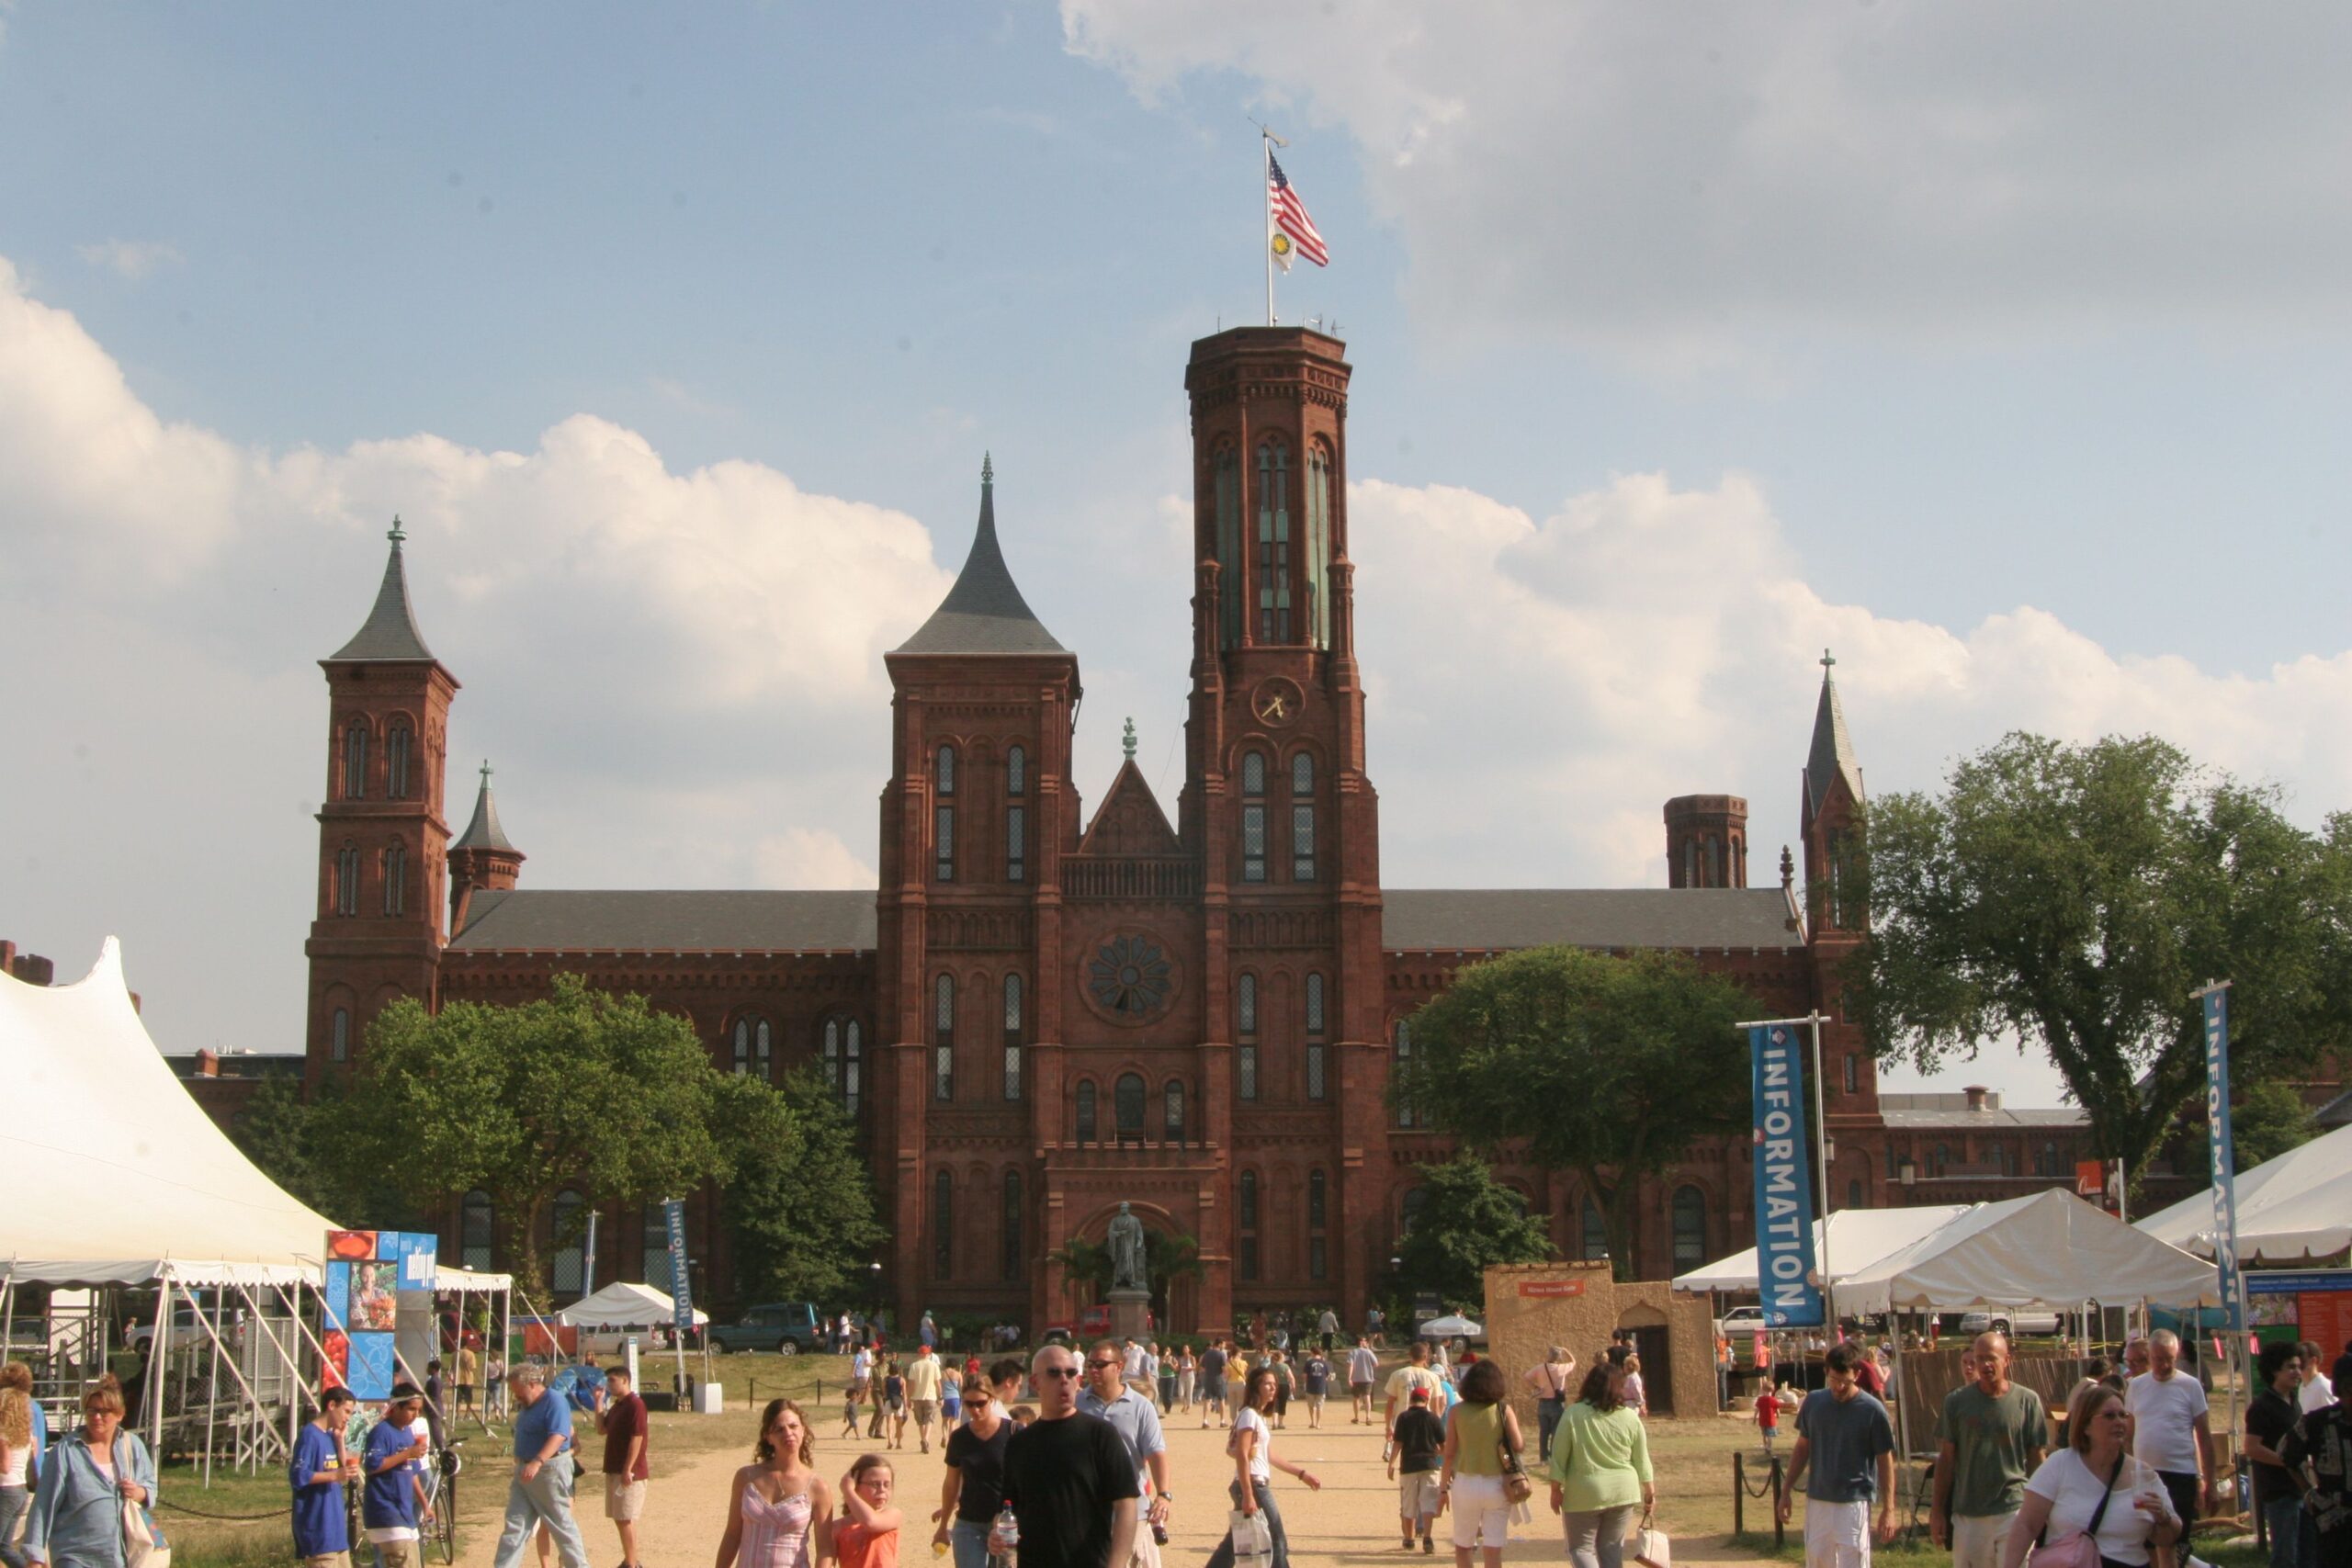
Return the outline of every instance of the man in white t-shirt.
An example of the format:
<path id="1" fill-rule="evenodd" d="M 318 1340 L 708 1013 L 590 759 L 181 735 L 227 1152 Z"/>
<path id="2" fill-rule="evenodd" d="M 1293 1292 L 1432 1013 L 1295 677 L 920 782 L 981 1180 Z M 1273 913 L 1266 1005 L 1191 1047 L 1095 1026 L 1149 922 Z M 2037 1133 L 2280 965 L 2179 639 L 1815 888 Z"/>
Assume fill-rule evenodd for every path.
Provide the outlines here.
<path id="1" fill-rule="evenodd" d="M 1415 1386 L 1428 1389 L 1432 1411 L 1442 1411 L 1445 1404 L 1443 1380 L 1430 1366 L 1430 1347 L 1428 1340 L 1415 1339 L 1409 1349 L 1409 1363 L 1392 1373 L 1385 1385 L 1385 1436 L 1388 1441 L 1394 1442 L 1396 1420 L 1403 1408 L 1409 1408 L 1410 1392 Z"/>
<path id="2" fill-rule="evenodd" d="M 2126 1387 L 2126 1409 L 2131 1427 L 2130 1444 L 2134 1456 L 2156 1471 L 2163 1480 L 2176 1515 L 2187 1525 L 2211 1510 L 2218 1503 L 2211 1478 L 2215 1472 L 2215 1458 L 2205 1393 L 2195 1376 L 2179 1370 L 2180 1341 L 2172 1330 L 2157 1330 L 2148 1340 L 2150 1371 L 2131 1379 Z"/>
<path id="3" fill-rule="evenodd" d="M 874 1358 L 871 1348 L 860 1343 L 852 1358 L 852 1392 L 850 1396 L 852 1403 L 865 1404 L 871 1386 Z"/>
<path id="4" fill-rule="evenodd" d="M 1371 1337 L 1368 1333 L 1359 1337 L 1356 1348 L 1349 1353 L 1348 1377 L 1352 1403 L 1351 1424 L 1363 1424 L 1371 1422 L 1371 1398 L 1378 1370 L 1378 1358 L 1371 1345 Z"/>
<path id="5" fill-rule="evenodd" d="M 2316 1342 L 2305 1341 L 2297 1346 L 2303 1369 L 2303 1380 L 2297 1396 L 2298 1407 L 2302 1414 L 2323 1409 L 2337 1402 L 2338 1396 L 2331 1380 L 2323 1370 L 2324 1352 Z"/>

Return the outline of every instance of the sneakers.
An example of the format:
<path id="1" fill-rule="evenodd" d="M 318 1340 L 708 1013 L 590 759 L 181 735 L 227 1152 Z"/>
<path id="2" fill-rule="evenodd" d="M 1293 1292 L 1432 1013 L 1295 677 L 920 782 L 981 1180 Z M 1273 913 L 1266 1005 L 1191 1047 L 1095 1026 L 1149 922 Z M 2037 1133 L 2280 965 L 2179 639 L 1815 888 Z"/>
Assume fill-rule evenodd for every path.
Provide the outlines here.
<path id="1" fill-rule="evenodd" d="M 1421 1548 L 1424 1554 L 1433 1554 L 1434 1549 L 1432 1538 L 1424 1534 L 1421 1538 Z"/>

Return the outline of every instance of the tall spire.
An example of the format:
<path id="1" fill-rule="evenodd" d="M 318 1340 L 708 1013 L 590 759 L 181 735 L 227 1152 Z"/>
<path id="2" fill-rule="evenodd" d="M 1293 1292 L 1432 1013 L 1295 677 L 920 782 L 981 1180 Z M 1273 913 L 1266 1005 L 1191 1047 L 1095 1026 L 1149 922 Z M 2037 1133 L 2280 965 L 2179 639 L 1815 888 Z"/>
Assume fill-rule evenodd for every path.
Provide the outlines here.
<path id="1" fill-rule="evenodd" d="M 984 456 L 978 519 L 971 549 L 956 581 L 943 602 L 919 630 L 895 651 L 909 654 L 1045 654 L 1068 652 L 1036 619 L 1012 578 L 998 540 L 994 517 L 992 457 Z"/>
<path id="2" fill-rule="evenodd" d="M 401 547 L 406 535 L 396 514 L 387 536 L 391 546 L 378 596 L 365 623 L 356 634 L 330 658 L 334 661 L 384 661 L 431 660 L 434 657 L 423 641 L 411 609 Z"/>
<path id="3" fill-rule="evenodd" d="M 481 782 L 471 821 L 462 836 L 450 847 L 454 850 L 489 850 L 515 852 L 514 847 L 503 831 L 490 782 L 493 771 L 486 759 L 480 769 Z"/>
<path id="4" fill-rule="evenodd" d="M 1826 798 L 1831 783 L 1842 777 L 1852 799 L 1858 803 L 1864 799 L 1861 777 L 1833 675 L 1836 660 L 1826 648 L 1820 660 L 1824 673 L 1805 773 L 1809 802 L 1816 806 Z"/>

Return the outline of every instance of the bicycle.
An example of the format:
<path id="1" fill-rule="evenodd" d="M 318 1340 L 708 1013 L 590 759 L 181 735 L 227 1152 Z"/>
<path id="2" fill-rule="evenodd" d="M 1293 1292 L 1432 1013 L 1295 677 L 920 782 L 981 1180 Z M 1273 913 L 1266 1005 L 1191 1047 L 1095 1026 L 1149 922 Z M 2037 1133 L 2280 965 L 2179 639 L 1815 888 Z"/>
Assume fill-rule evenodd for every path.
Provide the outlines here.
<path id="1" fill-rule="evenodd" d="M 459 1436 L 435 1452 L 426 1475 L 426 1501 L 434 1517 L 425 1527 L 426 1536 L 422 1547 L 426 1553 L 437 1549 L 441 1562 L 447 1565 L 455 1562 L 457 1548 L 456 1522 L 457 1504 L 457 1481 L 464 1463 L 458 1451 L 468 1439 Z"/>

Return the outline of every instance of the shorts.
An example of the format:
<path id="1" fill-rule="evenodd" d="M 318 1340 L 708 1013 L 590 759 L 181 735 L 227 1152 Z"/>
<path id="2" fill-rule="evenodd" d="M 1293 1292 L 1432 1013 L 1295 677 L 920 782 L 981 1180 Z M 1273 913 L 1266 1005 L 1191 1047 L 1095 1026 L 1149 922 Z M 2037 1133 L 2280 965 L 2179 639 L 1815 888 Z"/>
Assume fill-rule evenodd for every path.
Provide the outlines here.
<path id="1" fill-rule="evenodd" d="M 381 1568 L 414 1568 L 419 1560 L 418 1548 L 420 1543 L 413 1538 L 401 1540 L 372 1543 L 372 1548 L 381 1563 Z"/>
<path id="2" fill-rule="evenodd" d="M 336 1551 L 298 1559 L 300 1568 L 351 1568 L 349 1553 L 345 1551 Z"/>
<path id="3" fill-rule="evenodd" d="M 913 1401 L 911 1406 L 913 1417 L 918 1424 L 930 1424 L 937 1419 L 939 1412 L 939 1402 L 934 1400 L 918 1399 Z"/>
<path id="4" fill-rule="evenodd" d="M 1871 1540 L 1870 1528 L 1871 1503 L 1866 1499 L 1848 1503 L 1826 1502 L 1807 1497 L 1804 1506 L 1805 1561 L 1809 1568 L 1868 1568 L 1871 1560 Z"/>
<path id="5" fill-rule="evenodd" d="M 1225 1383 L 1221 1381 L 1204 1381 L 1200 1386 L 1200 1395 L 1204 1404 L 1221 1408 L 1224 1403 Z"/>
<path id="6" fill-rule="evenodd" d="M 1398 1479 L 1398 1512 L 1400 1517 L 1428 1521 L 1438 1512 L 1440 1472 L 1432 1470 L 1401 1474 Z"/>
<path id="7" fill-rule="evenodd" d="M 1508 1542 L 1510 1508 L 1501 1475 L 1466 1474 L 1457 1472 L 1453 1478 L 1451 1494 L 1453 1544 L 1460 1551 L 1479 1545 L 1482 1533 L 1486 1546 L 1498 1551 Z"/>
<path id="8" fill-rule="evenodd" d="M 647 1481 L 616 1474 L 605 1474 L 604 1516 L 609 1520 L 632 1523 L 641 1516 L 648 1488 Z"/>
<path id="9" fill-rule="evenodd" d="M 1356 1399 L 1369 1399 L 1374 1386 L 1370 1382 L 1351 1382 L 1349 1386 L 1351 1396 Z"/>

